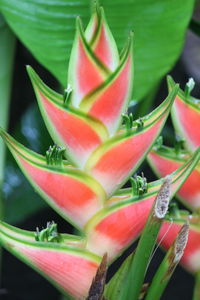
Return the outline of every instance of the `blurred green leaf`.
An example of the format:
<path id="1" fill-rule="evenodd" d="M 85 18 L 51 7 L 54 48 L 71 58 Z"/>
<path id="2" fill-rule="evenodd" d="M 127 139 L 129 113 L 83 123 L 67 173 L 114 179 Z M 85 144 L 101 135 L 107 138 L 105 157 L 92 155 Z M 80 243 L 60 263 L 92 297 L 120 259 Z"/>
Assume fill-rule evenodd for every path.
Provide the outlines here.
<path id="1" fill-rule="evenodd" d="M 12 83 L 12 74 L 13 64 L 15 49 L 15 37 L 7 25 L 2 15 L 0 13 L 0 109 L 0 126 L 6 130 L 9 116 L 10 95 Z M 5 146 L 1 139 L 0 141 L 0 219 L 4 219 L 4 201 L 2 193 L 2 189 L 4 173 L 5 153 Z M 0 246 L 0 287 L 1 285 L 1 269 L 2 249 Z"/>
<path id="2" fill-rule="evenodd" d="M 104 294 L 106 299 L 113 300 L 123 300 L 124 291 L 125 285 L 125 280 L 130 270 L 131 263 L 134 253 L 132 253 L 132 254 L 128 256 L 122 264 L 119 269 L 112 278 L 107 285 L 106 285 Z"/>
<path id="3" fill-rule="evenodd" d="M 18 167 L 9 151 L 7 153 L 7 159 L 5 171 L 5 180 L 3 188 L 4 197 L 5 201 L 5 220 L 10 223 L 14 223 L 25 220 L 27 218 L 32 214 L 36 212 L 42 208 L 47 207 L 46 203 L 41 198 L 33 189 Z M 44 155 L 49 146 L 52 142 L 48 134 L 44 124 L 42 120 L 38 109 L 36 105 L 31 105 L 24 114 L 22 118 L 13 135 L 16 139 L 31 149 Z"/>
<path id="4" fill-rule="evenodd" d="M 12 80 L 12 76 L 13 62 L 15 46 L 15 37 L 5 22 L 3 17 L 0 13 L 0 109 L 0 126 L 6 129 L 7 127 L 9 112 L 10 96 Z M 4 170 L 5 152 L 5 148 L 4 143 L 0 139 L 0 190 L 1 192 Z M 2 195 L 0 195 L 0 217 L 3 218 L 3 206 Z"/>
<path id="5" fill-rule="evenodd" d="M 135 56 L 135 78 L 134 99 L 138 100 L 145 96 L 159 81 L 163 75 L 167 73 L 174 64 L 180 53 L 184 42 L 185 32 L 191 17 L 195 0 L 185 0 L 184 3 L 180 0 L 147 0 L 143 1 L 139 0 L 103 0 L 99 2 L 104 6 L 108 21 L 121 50 L 126 40 L 129 31 L 134 29 L 135 39 L 135 44 L 134 48 Z M 8 23 L 20 39 L 40 62 L 65 86 L 67 77 L 67 65 L 73 39 L 75 26 L 75 16 L 80 15 L 86 25 L 89 19 L 91 0 L 50 0 L 46 1 L 36 0 L 0 0 L 0 7 Z"/>

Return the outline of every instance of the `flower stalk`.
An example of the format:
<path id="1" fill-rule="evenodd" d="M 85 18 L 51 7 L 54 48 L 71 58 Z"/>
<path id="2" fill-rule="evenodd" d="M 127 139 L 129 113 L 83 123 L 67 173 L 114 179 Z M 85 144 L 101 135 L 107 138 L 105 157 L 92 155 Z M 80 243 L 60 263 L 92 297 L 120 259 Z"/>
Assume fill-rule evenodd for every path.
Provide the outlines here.
<path id="1" fill-rule="evenodd" d="M 132 300 L 137 300 L 139 297 L 145 276 L 157 238 L 162 222 L 167 212 L 170 199 L 171 187 L 171 177 L 166 177 L 157 195 L 153 206 L 145 227 L 143 231 L 138 245 L 130 267 L 130 275 L 127 280 L 126 294 L 124 299 L 129 300 L 131 294 Z"/>
<path id="2" fill-rule="evenodd" d="M 0 13 L 0 63 L 1 67 L 0 72 L 0 104 L 1 108 L 0 113 L 0 126 L 7 130 L 9 118 L 9 109 L 11 90 L 12 79 L 13 69 L 13 64 L 15 49 L 15 37 L 6 24 L 2 15 Z M 1 140 L 0 142 L 0 219 L 2 220 L 4 217 L 4 204 L 2 192 L 4 176 L 5 156 L 5 146 Z M 1 270 L 2 250 L 0 246 L 0 288 L 1 286 Z"/>
<path id="3" fill-rule="evenodd" d="M 189 229 L 189 224 L 185 223 L 181 228 L 174 242 L 167 252 L 164 259 L 163 260 L 155 274 L 148 290 L 145 300 L 148 300 L 155 299 L 159 300 L 163 293 L 175 269 L 183 255 L 188 239 Z"/>

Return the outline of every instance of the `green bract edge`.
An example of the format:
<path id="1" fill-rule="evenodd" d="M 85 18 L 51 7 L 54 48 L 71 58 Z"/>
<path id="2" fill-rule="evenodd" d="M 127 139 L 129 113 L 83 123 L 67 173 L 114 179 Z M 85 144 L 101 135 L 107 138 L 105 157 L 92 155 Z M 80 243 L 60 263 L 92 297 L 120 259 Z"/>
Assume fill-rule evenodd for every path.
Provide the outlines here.
<path id="1" fill-rule="evenodd" d="M 33 158 L 31 159 L 35 159 L 35 161 L 33 160 L 36 164 L 36 162 L 38 162 L 42 164 L 46 162 L 45 157 L 40 154 L 39 154 L 32 150 L 27 148 L 17 141 L 14 138 L 1 128 L 0 129 L 0 135 L 6 144 L 10 144 L 13 149 L 15 147 L 11 145 L 13 144 L 17 145 L 15 146 L 21 148 L 22 151 L 26 152 L 27 156 L 31 156 Z M 65 161 L 65 164 L 68 165 L 67 161 Z M 16 148 L 15 151 L 18 151 Z M 64 161 L 63 162 L 64 164 Z"/>
<path id="2" fill-rule="evenodd" d="M 95 89 L 88 93 L 83 99 L 80 104 L 80 108 L 83 108 L 83 110 L 85 106 L 87 107 L 89 101 L 89 105 L 91 106 L 94 101 L 94 98 L 96 94 L 101 93 L 109 86 L 110 86 L 115 79 L 116 79 L 123 68 L 126 62 L 128 57 L 132 52 L 133 44 L 132 39 L 133 41 L 133 37 L 132 33 L 130 33 L 130 37 L 128 38 L 128 42 L 123 56 L 119 65 L 115 71 L 101 84 Z"/>
<path id="3" fill-rule="evenodd" d="M 188 153 L 188 152 L 184 150 L 181 151 L 181 155 L 179 157 L 179 155 L 177 156 L 173 148 L 172 148 L 165 146 L 161 146 L 158 150 L 154 150 L 152 151 L 163 157 L 172 161 L 183 164 L 182 167 L 185 164 L 195 156 L 195 152 L 197 156 L 196 161 L 197 161 L 194 168 L 198 170 L 200 172 L 198 165 L 198 163 L 199 157 L 198 159 L 199 148 L 194 152 L 193 156 L 190 155 L 188 161 L 188 157 L 183 157 L 189 154 Z M 161 177 L 160 173 L 158 172 L 156 166 L 155 168 L 154 164 L 148 156 L 147 155 L 147 160 L 152 169 L 156 175 L 157 177 Z M 183 199 L 180 195 L 176 194 L 176 197 L 189 209 L 193 211 L 194 209 L 188 202 Z"/>
<path id="4" fill-rule="evenodd" d="M 92 50 L 85 37 L 84 34 L 82 23 L 80 17 L 77 17 L 76 21 L 77 35 L 78 36 L 80 37 L 87 52 L 90 58 L 96 65 L 101 71 L 104 75 L 104 76 L 108 76 L 110 74 L 110 70 L 102 63 Z M 76 40 L 76 37 L 75 38 Z"/>
<path id="5" fill-rule="evenodd" d="M 5 232 L 0 228 L 0 233 L 9 239 L 21 245 L 24 245 L 36 248 L 47 250 L 59 251 L 64 252 L 75 254 L 77 256 L 81 256 L 83 257 L 92 259 L 94 262 L 99 263 L 101 262 L 101 257 L 89 251 L 89 250 L 71 246 L 72 245 L 69 246 L 55 242 L 45 242 L 35 241 L 31 242 L 31 241 L 25 239 L 25 240 L 15 237 Z M 1 241 L 2 239 L 4 246 L 5 244 L 4 239 L 1 238 Z M 9 249 L 9 244 L 8 247 Z"/>
<path id="6" fill-rule="evenodd" d="M 74 65 L 76 64 L 77 54 L 76 52 L 77 48 L 77 43 L 79 38 L 80 38 L 82 42 L 88 57 L 89 57 L 90 60 L 105 79 L 110 73 L 106 66 L 104 66 L 101 62 L 96 56 L 91 49 L 90 46 L 86 40 L 83 30 L 80 18 L 78 17 L 77 16 L 76 23 L 76 31 L 74 41 L 73 41 L 71 53 L 69 58 L 68 73 L 68 81 L 69 83 L 73 82 L 73 85 L 76 84 L 74 76 Z"/>
<path id="7" fill-rule="evenodd" d="M 29 231 L 18 228 L 11 225 L 0 220 L 0 231 L 2 227 L 3 228 L 5 233 L 7 231 L 8 236 L 9 235 L 9 231 L 11 236 L 16 238 L 20 240 L 20 236 L 23 239 L 28 240 L 31 242 L 35 242 L 35 235 L 36 231 Z M 67 241 L 72 242 L 79 242 L 83 241 L 84 243 L 85 239 L 83 237 L 69 234 L 61 233 L 59 233 L 61 237 L 61 242 L 60 244 L 64 243 L 62 241 L 67 242 Z M 65 244 L 64 244 L 64 245 L 68 246 Z"/>
<path id="8" fill-rule="evenodd" d="M 47 115 L 42 103 L 41 102 L 40 96 L 37 91 L 42 91 L 42 92 L 48 99 L 51 102 L 55 105 L 61 110 L 69 114 L 71 114 L 77 117 L 78 118 L 83 119 L 81 120 L 89 125 L 87 126 L 91 126 L 92 128 L 100 138 L 103 141 L 107 139 L 109 135 L 107 129 L 104 124 L 95 118 L 85 113 L 80 110 L 69 105 L 67 107 L 64 105 L 64 101 L 62 97 L 62 99 L 55 98 L 57 97 L 51 95 L 47 90 L 48 86 L 46 86 L 40 78 L 31 67 L 28 67 L 28 73 L 29 75 L 34 88 L 39 107 L 40 107 L 41 113 L 45 122 L 49 132 L 52 137 L 53 140 L 58 142 L 58 144 L 65 146 L 66 146 L 58 131 L 52 126 L 52 122 L 51 121 Z M 67 155 L 71 159 L 72 163 L 76 165 L 76 161 L 66 149 Z"/>
<path id="9" fill-rule="evenodd" d="M 200 106 L 197 104 L 194 103 L 195 98 L 191 96 L 189 96 L 188 100 L 185 95 L 185 92 L 180 88 L 179 87 L 178 94 L 178 95 L 182 101 L 189 105 L 189 106 L 199 113 L 200 113 Z M 167 78 L 168 90 L 169 90 L 175 86 L 176 84 L 171 76 L 168 75 Z M 197 100 L 199 100 L 199 104 L 200 104 L 200 99 Z"/>
<path id="10" fill-rule="evenodd" d="M 99 31 L 102 19 L 101 14 L 100 16 L 100 11 L 99 7 L 98 2 L 92 2 L 93 8 L 92 6 L 92 10 L 93 10 L 89 21 L 84 32 L 85 37 L 86 36 L 88 31 L 90 31 L 90 29 L 93 25 L 93 21 L 96 16 L 97 20 L 97 27 L 95 32 L 92 37 L 90 41 L 88 41 L 89 45 L 92 47 L 93 42 L 95 41 Z"/>
<path id="11" fill-rule="evenodd" d="M 152 152 L 158 153 L 157 154 L 165 157 L 170 159 L 171 160 L 179 162 L 185 162 L 189 155 L 190 156 L 191 156 L 189 152 L 188 154 L 188 151 L 181 149 L 179 153 L 178 154 L 176 153 L 174 148 L 167 146 L 163 145 L 158 148 L 156 147 L 157 146 L 153 147 Z"/>
<path id="12" fill-rule="evenodd" d="M 71 295 L 69 294 L 52 279 L 47 275 L 41 271 L 27 258 L 18 251 L 12 247 L 9 247 L 10 243 L 9 244 L 10 239 L 12 242 L 13 240 L 22 245 L 25 245 L 37 248 L 36 247 L 35 243 L 39 246 L 40 250 L 42 248 L 45 250 L 59 251 L 65 253 L 74 254 L 72 255 L 82 257 L 88 260 L 92 260 L 94 262 L 98 264 L 100 264 L 101 260 L 101 258 L 87 250 L 83 250 L 78 248 L 73 247 L 61 246 L 59 244 L 53 243 L 52 244 L 50 248 L 50 243 L 45 243 L 45 245 L 40 242 L 38 242 L 32 243 L 26 241 L 22 241 L 15 239 L 11 236 L 4 234 L 4 235 L 7 240 L 3 240 L 0 236 L 0 241 L 4 247 L 5 248 L 19 259 L 25 263 L 32 268 L 46 279 L 54 286 L 63 294 L 68 296 L 72 299 L 73 299 Z"/>
<path id="13" fill-rule="evenodd" d="M 28 74 L 31 81 L 31 82 L 35 82 L 38 87 L 40 87 L 41 90 L 43 90 L 44 94 L 49 97 L 53 100 L 59 103 L 63 103 L 63 95 L 59 93 L 52 89 L 46 84 L 44 82 L 30 65 L 26 65 L 26 69 Z"/>
<path id="14" fill-rule="evenodd" d="M 111 214 L 119 209 L 126 207 L 133 204 L 137 202 L 144 201 L 148 198 L 154 195 L 156 195 L 164 180 L 164 178 L 157 180 L 148 184 L 148 192 L 144 194 L 139 196 L 140 195 L 133 196 L 127 199 L 123 199 L 118 202 L 111 204 L 103 209 L 92 217 L 86 224 L 84 227 L 84 231 L 90 231 L 93 227 L 94 229 L 95 225 L 99 223 L 99 221 Z M 178 181 L 183 176 L 183 180 L 179 186 L 171 194 L 170 198 L 172 199 L 174 195 L 177 191 L 179 188 L 187 178 L 200 159 L 200 147 L 189 160 L 179 168 L 175 171 L 171 173 L 172 179 L 172 185 Z M 124 191 L 130 194 L 131 189 L 127 189 Z M 178 177 L 174 178 L 179 172 L 181 172 Z M 121 191 L 121 195 L 125 195 L 122 189 Z M 185 171 L 185 168 L 187 168 L 187 171 Z M 149 189 L 153 190 L 149 192 Z"/>
<path id="15" fill-rule="evenodd" d="M 37 92 L 36 88 L 41 91 L 48 98 L 50 102 L 52 102 L 58 107 L 62 110 L 79 117 L 81 119 L 90 125 L 93 125 L 93 129 L 97 127 L 99 129 L 94 131 L 102 138 L 106 139 L 109 135 L 107 129 L 103 123 L 94 117 L 90 116 L 79 109 L 76 108 L 71 106 L 70 105 L 66 107 L 64 104 L 63 96 L 58 94 L 59 96 L 60 97 L 56 97 L 57 93 L 50 89 L 41 79 L 37 74 L 32 67 L 28 66 L 27 71 L 28 73 L 34 88 L 37 96 Z M 52 96 L 51 91 L 55 93 L 56 94 Z M 41 102 L 39 97 L 38 101 L 39 103 Z M 98 134 L 101 133 L 101 135 Z"/>
<path id="16" fill-rule="evenodd" d="M 136 136 L 144 132 L 145 131 L 159 120 L 162 116 L 166 114 L 166 119 L 167 117 L 169 112 L 175 96 L 178 88 L 178 86 L 176 86 L 170 93 L 163 103 L 158 107 L 144 119 L 144 123 L 148 122 L 147 123 L 147 125 L 144 124 L 143 128 L 139 131 L 138 132 L 135 128 L 129 133 L 126 132 L 124 133 L 111 138 L 104 143 L 98 147 L 96 149 L 92 154 L 88 160 L 86 161 L 85 168 L 86 171 L 90 170 L 95 164 L 102 155 L 112 147 L 117 144 L 132 137 L 132 136 Z M 134 171 L 138 166 L 145 158 L 147 154 L 151 148 L 154 141 L 152 141 L 152 143 L 147 149 L 143 156 L 140 160 L 138 160 L 133 170 L 127 176 L 123 181 L 121 184 L 121 186 L 126 182 L 128 177 L 130 177 L 130 174 L 134 172 Z M 149 120 L 161 110 L 161 109 L 166 106 L 167 106 L 160 116 L 158 116 L 153 122 L 149 124 Z M 158 136 L 161 131 L 164 125 L 160 127 L 158 134 Z"/>
<path id="17" fill-rule="evenodd" d="M 39 165 L 34 162 L 33 162 L 25 157 L 24 158 L 29 161 L 29 163 L 34 165 L 41 169 L 56 173 L 61 175 L 74 177 L 76 180 L 78 177 L 78 180 L 91 188 L 91 187 L 95 194 L 99 195 L 101 196 L 102 203 L 105 203 L 106 199 L 106 195 L 104 190 L 100 184 L 94 179 L 89 175 L 80 170 L 69 168 L 68 173 L 64 172 L 64 170 L 52 167 L 46 166 L 45 168 L 43 165 Z M 54 200 L 53 202 L 50 197 L 47 196 L 45 192 L 42 191 L 37 185 L 19 161 L 19 166 L 22 171 L 26 176 L 28 180 L 33 186 L 43 199 L 46 200 L 49 205 L 60 215 L 66 220 L 72 224 L 78 229 L 81 231 L 83 230 L 72 220 L 58 207 L 54 204 Z M 12 146 L 8 145 L 8 142 L 7 144 L 15 159 L 18 163 L 18 158 L 16 152 L 20 154 L 19 155 L 23 157 L 23 155 L 16 150 L 13 150 Z M 97 194 L 97 190 L 98 190 L 98 194 Z"/>
<path id="18" fill-rule="evenodd" d="M 101 31 L 101 26 L 103 23 L 106 28 L 107 33 L 109 37 L 109 44 L 111 45 L 111 49 L 114 50 L 113 53 L 115 52 L 114 57 L 119 64 L 119 55 L 117 45 L 114 38 L 112 33 L 108 25 L 108 24 L 104 11 L 103 7 L 99 7 L 100 22 L 101 22 L 100 26 L 99 27 L 99 32 L 98 30 L 94 40 L 92 41 L 91 42 L 90 47 L 91 45 L 91 49 L 96 42 L 96 38 L 97 39 L 99 34 Z M 111 44 L 110 42 L 111 40 Z"/>

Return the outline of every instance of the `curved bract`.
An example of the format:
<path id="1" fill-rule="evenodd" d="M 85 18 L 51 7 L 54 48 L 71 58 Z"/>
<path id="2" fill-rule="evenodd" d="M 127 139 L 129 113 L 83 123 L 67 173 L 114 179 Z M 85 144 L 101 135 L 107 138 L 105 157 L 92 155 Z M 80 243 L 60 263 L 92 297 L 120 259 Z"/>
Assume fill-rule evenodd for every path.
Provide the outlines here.
<path id="1" fill-rule="evenodd" d="M 44 156 L 41 156 L 31 151 L 19 143 L 1 129 L 0 134 L 10 149 L 20 167 L 32 185 L 49 204 L 59 213 L 65 218 L 77 226 L 81 228 L 97 211 L 103 207 L 103 203 L 106 199 L 105 193 L 100 184 L 87 174 L 80 170 L 68 164 L 64 161 L 60 166 L 55 158 L 52 165 L 48 163 Z"/>
<path id="2" fill-rule="evenodd" d="M 161 145 L 160 140 L 155 145 L 152 151 L 148 155 L 148 161 L 157 176 L 161 177 L 165 176 L 183 165 L 191 155 L 192 152 L 199 148 L 200 144 L 200 133 L 198 129 L 200 122 L 200 100 L 193 98 L 190 93 L 194 85 L 194 80 L 190 79 L 186 86 L 184 91 L 179 88 L 178 92 L 172 107 L 172 119 L 178 139 L 175 144 L 175 149 Z M 188 242 L 181 260 L 182 265 L 189 271 L 193 273 L 199 272 L 200 268 L 199 260 L 200 246 L 200 229 L 199 225 L 200 197 L 200 163 L 198 163 L 177 193 L 178 198 L 186 207 L 195 212 L 198 215 L 190 216 L 186 216 L 182 213 L 176 212 L 176 215 L 170 217 L 163 225 L 159 235 L 160 242 L 164 249 L 169 249 L 180 229 L 186 220 L 190 223 L 190 228 Z M 170 76 L 168 79 L 168 85 L 169 91 L 173 89 L 175 85 L 173 80 Z M 181 149 L 183 141 L 187 151 Z"/>
<path id="3" fill-rule="evenodd" d="M 157 144 L 148 156 L 148 160 L 155 173 L 160 177 L 165 176 L 173 171 L 184 163 L 195 149 L 197 149 L 200 145 L 200 134 L 198 129 L 200 122 L 200 100 L 193 98 L 190 94 L 194 84 L 194 83 L 191 79 L 186 85 L 185 92 L 179 88 L 172 107 L 172 118 L 175 129 L 178 136 L 178 140 L 175 145 L 175 149 L 174 149 Z M 199 185 L 200 179 L 200 165 L 198 164 L 185 183 L 177 193 L 178 198 L 182 201 L 185 206 L 192 210 L 198 211 L 200 207 L 200 189 Z M 168 77 L 168 85 L 169 91 L 173 89 L 175 85 L 175 83 L 171 77 Z M 187 150 L 181 150 L 181 144 L 183 141 Z"/>
<path id="4" fill-rule="evenodd" d="M 182 165 L 188 160 L 189 154 L 182 150 L 177 154 L 173 148 L 165 147 L 167 146 L 163 146 L 158 149 L 154 148 L 148 155 L 148 161 L 154 171 L 159 177 L 163 177 L 172 172 Z M 184 205 L 190 209 L 195 210 L 199 210 L 200 206 L 200 166 L 198 163 L 195 168 L 190 175 L 186 181 L 182 186 L 177 193 L 177 196 Z"/>
<path id="5" fill-rule="evenodd" d="M 101 145 L 92 153 L 86 164 L 86 170 L 101 183 L 109 196 L 113 194 L 113 192 L 124 184 L 127 179 L 139 166 L 145 157 L 150 148 L 163 127 L 170 110 L 171 105 L 176 93 L 176 88 L 174 90 L 161 105 L 150 114 L 146 116 L 142 119 L 142 127 L 140 128 L 134 127 L 129 130 L 125 129 L 121 130 L 118 134 Z"/>
<path id="6" fill-rule="evenodd" d="M 198 147 L 200 146 L 200 131 L 196 129 L 199 127 L 200 121 L 200 100 L 192 97 L 190 94 L 189 86 L 186 85 L 186 90 L 184 93 L 180 88 L 174 102 L 172 109 L 172 118 L 174 126 L 178 134 L 185 140 L 185 144 L 186 148 L 190 151 L 194 151 Z M 168 86 L 170 91 L 176 84 L 170 76 L 168 79 Z"/>
<path id="7" fill-rule="evenodd" d="M 148 191 L 142 195 L 136 195 L 129 189 L 121 190 L 107 202 L 108 205 L 87 222 L 85 228 L 86 234 L 88 237 L 88 241 L 87 248 L 101 256 L 106 252 L 108 253 L 108 257 L 111 261 L 122 252 L 122 250 L 128 246 L 131 242 L 139 236 L 147 220 L 150 210 L 163 182 L 163 179 L 148 184 Z M 175 194 L 195 167 L 200 158 L 200 151 L 197 151 L 192 158 L 186 162 L 178 169 L 170 174 L 172 182 L 170 199 L 172 199 Z"/>
<path id="8" fill-rule="evenodd" d="M 73 236 L 64 237 L 63 242 L 58 243 L 54 242 L 39 242 L 35 240 L 34 233 L 29 232 L 10 226 L 0 221 L 0 243 L 8 250 L 37 271 L 47 279 L 64 293 L 67 293 L 75 299 L 82 299 L 86 297 L 93 278 L 101 261 L 101 258 L 83 248 L 80 240 Z"/>

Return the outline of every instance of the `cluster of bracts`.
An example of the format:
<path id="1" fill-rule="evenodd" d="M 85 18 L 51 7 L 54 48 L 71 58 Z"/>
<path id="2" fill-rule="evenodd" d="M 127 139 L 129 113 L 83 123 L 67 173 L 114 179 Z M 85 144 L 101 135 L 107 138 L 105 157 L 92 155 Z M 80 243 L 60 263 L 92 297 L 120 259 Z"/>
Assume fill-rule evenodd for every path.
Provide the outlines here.
<path id="1" fill-rule="evenodd" d="M 170 78 L 168 79 L 169 95 L 154 111 L 134 122 L 132 114 L 128 115 L 127 110 L 132 91 L 133 75 L 133 64 L 132 33 L 129 37 L 127 44 L 120 55 L 105 18 L 103 10 L 98 8 L 94 12 L 86 29 L 82 28 L 81 20 L 77 20 L 75 37 L 69 64 L 68 77 L 68 87 L 63 95 L 52 90 L 44 84 L 31 67 L 27 69 L 34 88 L 42 116 L 55 145 L 49 148 L 44 157 L 26 148 L 1 129 L 0 134 L 22 170 L 34 188 L 59 214 L 83 233 L 82 237 L 74 235 L 58 233 L 56 224 L 50 222 L 45 230 L 30 232 L 16 228 L 0 221 L 0 241 L 5 248 L 40 272 L 63 292 L 75 299 L 83 299 L 87 297 L 90 286 L 101 262 L 103 255 L 107 253 L 107 263 L 110 264 L 141 234 L 155 199 L 163 183 L 163 178 L 148 184 L 144 176 L 132 176 L 147 156 L 148 161 L 157 175 L 164 178 L 169 173 L 171 178 L 170 199 L 177 193 L 178 198 L 192 213 L 181 211 L 173 205 L 167 214 L 159 234 L 160 243 L 166 250 L 170 247 L 183 224 L 188 220 L 190 225 L 188 242 L 181 260 L 182 265 L 190 272 L 197 274 L 200 270 L 200 167 L 199 161 L 200 153 L 198 149 L 200 145 L 200 101 L 190 96 L 191 80 L 184 92 Z M 164 146 L 158 138 L 170 111 L 179 140 L 174 149 Z M 131 179 L 131 187 L 123 189 L 124 182 Z M 181 147 L 181 142 L 185 147 L 184 151 Z"/>

